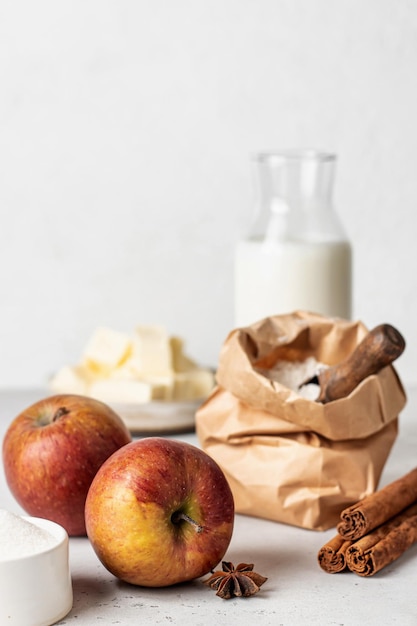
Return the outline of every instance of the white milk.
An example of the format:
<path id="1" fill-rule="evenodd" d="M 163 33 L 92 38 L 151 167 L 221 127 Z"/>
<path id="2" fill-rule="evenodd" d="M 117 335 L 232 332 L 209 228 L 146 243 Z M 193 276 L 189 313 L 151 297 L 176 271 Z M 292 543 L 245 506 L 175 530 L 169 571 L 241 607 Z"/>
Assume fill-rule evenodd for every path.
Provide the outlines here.
<path id="1" fill-rule="evenodd" d="M 347 319 L 351 317 L 351 247 L 347 241 L 308 242 L 293 240 L 288 240 L 272 243 L 256 240 L 247 240 L 238 243 L 235 255 L 235 326 L 249 325 L 267 316 L 289 313 L 299 309 Z"/>

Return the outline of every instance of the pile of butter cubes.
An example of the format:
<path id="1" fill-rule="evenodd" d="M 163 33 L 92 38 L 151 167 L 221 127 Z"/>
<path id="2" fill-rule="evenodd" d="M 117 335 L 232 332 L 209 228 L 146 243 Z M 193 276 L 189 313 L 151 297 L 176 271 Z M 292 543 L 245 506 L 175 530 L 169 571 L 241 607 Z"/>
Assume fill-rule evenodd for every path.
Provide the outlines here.
<path id="1" fill-rule="evenodd" d="M 136 327 L 132 335 L 105 327 L 99 327 L 95 330 L 84 349 L 79 363 L 62 367 L 50 380 L 50 388 L 56 393 L 74 393 L 92 397 L 107 403 L 145 403 L 153 401 L 182 401 L 202 399 L 206 398 L 214 387 L 214 376 L 211 370 L 199 366 L 184 354 L 182 338 L 169 335 L 164 327 L 156 325 L 142 325 Z"/>

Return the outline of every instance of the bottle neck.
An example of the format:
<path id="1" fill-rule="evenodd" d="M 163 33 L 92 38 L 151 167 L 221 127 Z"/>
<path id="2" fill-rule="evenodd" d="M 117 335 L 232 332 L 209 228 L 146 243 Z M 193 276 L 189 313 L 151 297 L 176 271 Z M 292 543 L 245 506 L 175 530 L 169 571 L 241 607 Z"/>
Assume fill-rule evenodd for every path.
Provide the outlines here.
<path id="1" fill-rule="evenodd" d="M 300 209 L 315 210 L 321 208 L 331 208 L 336 157 L 332 154 L 313 151 L 291 151 L 279 153 L 262 153 L 256 156 L 255 162 L 258 172 L 258 177 L 260 188 L 260 195 L 263 203 L 268 204 L 277 198 L 286 202 L 290 209 Z"/>
<path id="2" fill-rule="evenodd" d="M 316 239 L 341 238 L 344 232 L 332 207 L 332 195 L 336 157 L 332 154 L 313 151 L 289 151 L 287 152 L 261 153 L 255 156 L 255 160 L 258 188 L 258 218 L 254 227 L 253 236 L 264 238 L 270 241 L 288 238 Z"/>

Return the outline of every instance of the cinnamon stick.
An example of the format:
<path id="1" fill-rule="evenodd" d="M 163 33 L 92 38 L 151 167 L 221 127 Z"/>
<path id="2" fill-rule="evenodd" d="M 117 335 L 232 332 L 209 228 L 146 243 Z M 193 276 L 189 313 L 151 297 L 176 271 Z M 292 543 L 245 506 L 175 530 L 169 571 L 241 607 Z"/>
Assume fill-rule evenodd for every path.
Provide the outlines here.
<path id="1" fill-rule="evenodd" d="M 398 514 L 417 500 L 417 467 L 407 474 L 341 512 L 341 520 L 337 527 L 337 531 L 343 538 L 353 541 L 357 540 Z"/>
<path id="2" fill-rule="evenodd" d="M 350 545 L 346 552 L 346 563 L 350 571 L 364 577 L 369 577 L 400 557 L 407 549 L 417 541 L 417 504 L 414 504 L 402 513 L 396 516 L 372 532 Z"/>
<path id="3" fill-rule="evenodd" d="M 328 573 L 337 573 L 343 571 L 346 567 L 346 552 L 348 548 L 352 543 L 350 540 L 344 540 L 338 533 L 318 551 L 318 561 L 321 568 Z"/>

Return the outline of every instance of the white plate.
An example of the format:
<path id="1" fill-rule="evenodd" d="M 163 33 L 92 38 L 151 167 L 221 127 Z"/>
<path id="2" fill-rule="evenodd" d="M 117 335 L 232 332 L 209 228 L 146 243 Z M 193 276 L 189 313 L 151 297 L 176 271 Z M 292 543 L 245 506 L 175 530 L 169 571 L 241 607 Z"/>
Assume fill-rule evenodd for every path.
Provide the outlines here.
<path id="1" fill-rule="evenodd" d="M 204 400 L 194 400 L 192 401 L 180 401 L 174 402 L 164 401 L 155 401 L 150 403 L 138 404 L 109 403 L 111 407 L 119 414 L 132 434 L 168 434 L 188 432 L 192 432 L 195 428 L 195 413 Z"/>

